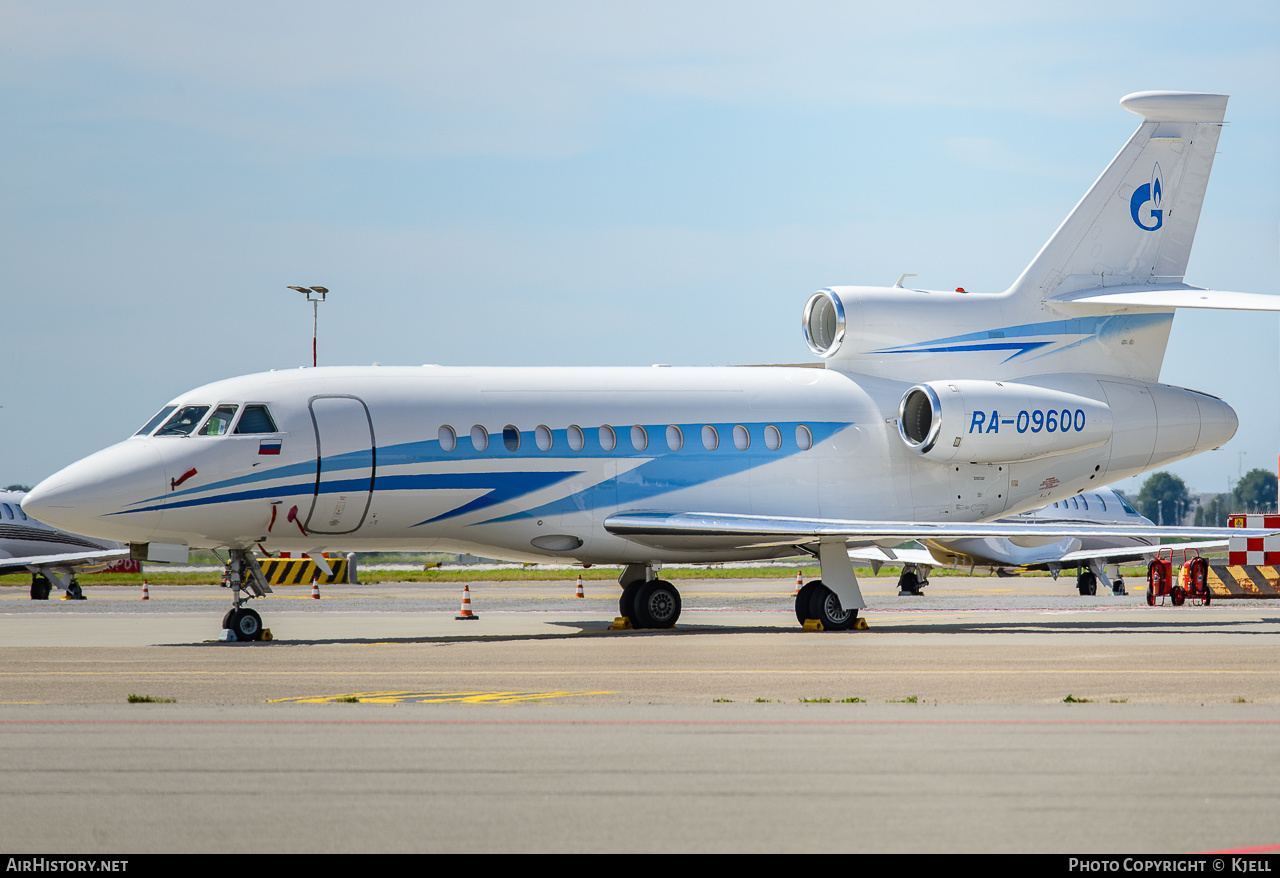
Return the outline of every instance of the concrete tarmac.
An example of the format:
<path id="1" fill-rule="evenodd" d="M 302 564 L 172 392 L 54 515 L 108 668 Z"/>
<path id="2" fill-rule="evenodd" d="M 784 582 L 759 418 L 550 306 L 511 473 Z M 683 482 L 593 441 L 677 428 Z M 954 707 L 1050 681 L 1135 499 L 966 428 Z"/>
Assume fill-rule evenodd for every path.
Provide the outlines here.
<path id="1" fill-rule="evenodd" d="M 935 578 L 922 598 L 899 598 L 891 579 L 866 579 L 868 631 L 804 633 L 795 623 L 790 581 L 681 581 L 685 612 L 674 631 L 612 631 L 619 591 L 614 583 L 587 582 L 585 599 L 574 599 L 574 583 L 472 583 L 473 621 L 457 621 L 460 584 L 326 586 L 321 601 L 296 587 L 254 602 L 275 640 L 244 644 L 214 642 L 230 593 L 215 587 L 152 587 L 145 603 L 138 589 L 88 586 L 86 602 L 32 602 L 18 589 L 0 589 L 0 840 L 5 851 L 136 853 L 156 851 L 778 851 L 915 851 L 1184 852 L 1275 845 L 1280 765 L 1280 605 L 1262 601 L 1150 608 L 1140 595 L 1079 597 L 1071 580 Z M 127 704 L 129 694 L 176 701 Z"/>

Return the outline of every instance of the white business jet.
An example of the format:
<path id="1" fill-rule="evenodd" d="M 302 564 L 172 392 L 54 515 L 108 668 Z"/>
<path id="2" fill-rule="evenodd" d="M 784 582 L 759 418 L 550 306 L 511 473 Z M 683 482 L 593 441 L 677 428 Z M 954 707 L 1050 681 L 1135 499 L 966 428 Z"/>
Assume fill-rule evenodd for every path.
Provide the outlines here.
<path id="1" fill-rule="evenodd" d="M 1106 566 L 1149 561 L 1161 549 L 1158 539 L 1150 535 L 1079 536 L 1078 531 L 1097 524 L 1132 525 L 1151 532 L 1156 525 L 1133 508 L 1122 496 L 1109 487 L 1080 493 L 1034 510 L 1005 518 L 1001 522 L 1037 526 L 1046 533 L 1038 537 L 1030 534 L 1008 537 L 925 539 L 923 548 L 879 549 L 875 547 L 849 550 L 852 560 L 871 563 L 876 571 L 886 563 L 903 566 L 899 581 L 900 595 L 919 595 L 928 582 L 928 575 L 934 567 L 985 571 L 1004 575 L 1023 570 L 1048 570 L 1055 580 L 1063 569 L 1077 568 L 1076 586 L 1081 595 L 1095 595 L 1099 581 L 1116 595 L 1126 594 L 1123 580 L 1118 576 L 1113 580 L 1107 575 Z M 1202 551 L 1227 549 L 1229 541 L 1225 538 L 1177 543 L 1179 549 Z M 1161 528 L 1161 535 L 1174 536 L 1174 528 Z M 1200 532 L 1193 529 L 1182 531 L 1183 535 Z M 1078 532 L 1064 536 L 1064 531 L 1074 530 Z"/>
<path id="2" fill-rule="evenodd" d="M 57 585 L 71 599 L 83 599 L 83 593 L 75 574 L 94 570 L 129 557 L 129 549 L 115 542 L 95 539 L 59 530 L 34 519 L 23 510 L 21 503 L 25 496 L 22 492 L 0 491 L 0 574 L 31 572 L 31 599 L 47 600 L 53 587 Z"/>
<path id="3" fill-rule="evenodd" d="M 258 639 L 263 622 L 244 602 L 269 591 L 253 553 L 305 552 L 324 568 L 323 551 L 446 551 L 520 560 L 622 565 L 620 610 L 637 627 L 670 627 L 681 613 L 679 591 L 656 575 L 663 563 L 761 559 L 807 552 L 819 559 L 822 577 L 799 590 L 796 614 L 829 629 L 850 628 L 865 604 L 846 549 L 921 539 L 1045 536 L 1044 528 L 994 520 L 1074 496 L 1224 444 L 1238 428 L 1235 411 L 1218 398 L 1157 382 L 1175 308 L 1280 309 L 1280 297 L 1203 290 L 1182 282 L 1227 103 L 1223 95 L 1147 91 L 1123 98 L 1120 106 L 1142 118 L 1137 131 L 1021 275 L 1003 292 L 934 291 L 895 287 L 831 287 L 814 293 L 803 309 L 803 336 L 825 367 L 619 368 L 323 367 L 250 375 L 209 384 L 173 399 L 132 437 L 69 466 L 38 485 L 24 501 L 28 513 L 64 527 L 132 543 L 136 555 L 154 560 L 185 559 L 188 546 L 225 550 L 234 602 L 223 623 L 238 639 Z M 1159 535 L 1159 528 L 1072 524 L 1061 536 Z"/>

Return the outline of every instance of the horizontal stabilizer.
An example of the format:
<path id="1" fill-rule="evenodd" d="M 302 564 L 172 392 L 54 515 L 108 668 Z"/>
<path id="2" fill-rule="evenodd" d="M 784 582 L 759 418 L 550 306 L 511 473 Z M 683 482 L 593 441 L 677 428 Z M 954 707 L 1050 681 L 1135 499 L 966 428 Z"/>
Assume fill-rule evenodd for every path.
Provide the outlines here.
<path id="1" fill-rule="evenodd" d="M 1178 284 L 1157 286 L 1137 285 L 1104 288 L 1105 292 L 1093 291 L 1067 299 L 1050 299 L 1051 306 L 1072 314 L 1096 314 L 1129 313 L 1156 311 L 1161 312 L 1179 308 L 1196 309 L 1256 311 L 1280 311 L 1280 296 L 1251 293 L 1210 290 Z"/>

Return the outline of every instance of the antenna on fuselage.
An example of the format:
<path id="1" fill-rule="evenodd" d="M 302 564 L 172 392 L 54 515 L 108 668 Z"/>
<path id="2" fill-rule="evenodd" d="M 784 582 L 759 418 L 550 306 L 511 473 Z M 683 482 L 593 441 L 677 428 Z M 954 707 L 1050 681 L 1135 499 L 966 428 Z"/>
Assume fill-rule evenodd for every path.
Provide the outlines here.
<path id="1" fill-rule="evenodd" d="M 288 288 L 304 294 L 313 305 L 313 367 L 317 366 L 316 343 L 318 312 L 318 304 L 326 299 L 328 289 L 322 286 L 314 286 L 307 288 L 299 286 L 288 286 Z"/>

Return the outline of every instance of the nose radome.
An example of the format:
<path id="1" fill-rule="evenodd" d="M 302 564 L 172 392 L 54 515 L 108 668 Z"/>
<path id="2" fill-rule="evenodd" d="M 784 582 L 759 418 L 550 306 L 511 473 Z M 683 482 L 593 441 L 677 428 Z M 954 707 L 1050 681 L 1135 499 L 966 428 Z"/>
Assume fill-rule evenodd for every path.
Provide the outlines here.
<path id="1" fill-rule="evenodd" d="M 143 502 L 163 494 L 166 481 L 163 459 L 149 440 L 138 438 L 119 443 L 72 464 L 39 483 L 22 501 L 23 511 L 37 520 L 58 528 L 76 533 L 123 542 L 148 542 L 159 526 L 162 511 L 131 511 L 154 504 Z"/>

